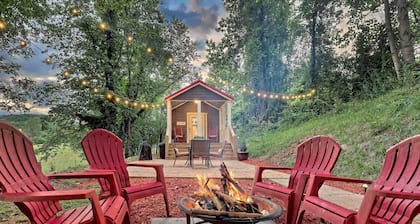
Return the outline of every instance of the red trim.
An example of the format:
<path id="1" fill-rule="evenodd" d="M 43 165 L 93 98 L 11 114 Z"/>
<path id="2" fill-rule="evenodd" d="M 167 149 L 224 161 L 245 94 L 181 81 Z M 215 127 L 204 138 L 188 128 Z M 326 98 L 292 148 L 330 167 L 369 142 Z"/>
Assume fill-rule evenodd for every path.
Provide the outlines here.
<path id="1" fill-rule="evenodd" d="M 165 97 L 165 101 L 168 100 L 172 99 L 177 96 L 199 85 L 203 86 L 204 87 L 229 100 L 234 100 L 234 98 L 228 94 L 205 82 L 201 80 L 196 80 L 198 81 L 195 81 L 189 85 L 176 91 L 169 95 Z"/>

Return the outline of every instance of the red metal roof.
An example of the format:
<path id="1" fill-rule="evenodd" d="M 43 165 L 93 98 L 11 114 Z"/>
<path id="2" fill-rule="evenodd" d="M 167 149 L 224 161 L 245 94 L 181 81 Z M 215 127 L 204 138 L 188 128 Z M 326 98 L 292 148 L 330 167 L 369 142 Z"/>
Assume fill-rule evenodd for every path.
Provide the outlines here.
<path id="1" fill-rule="evenodd" d="M 234 100 L 234 98 L 230 95 L 205 82 L 201 80 L 196 80 L 198 81 L 195 81 L 189 85 L 176 91 L 165 97 L 165 101 L 168 100 L 169 100 L 199 85 L 200 85 L 221 96 L 227 99 L 228 100 Z"/>

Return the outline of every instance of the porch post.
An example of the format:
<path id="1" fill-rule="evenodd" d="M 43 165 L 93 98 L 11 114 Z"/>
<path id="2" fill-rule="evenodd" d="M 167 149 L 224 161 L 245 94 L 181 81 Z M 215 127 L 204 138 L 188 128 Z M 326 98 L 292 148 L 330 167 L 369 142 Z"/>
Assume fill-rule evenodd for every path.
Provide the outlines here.
<path id="1" fill-rule="evenodd" d="M 167 109 L 167 123 L 166 136 L 168 136 L 170 141 L 172 141 L 172 126 L 171 128 L 172 122 L 172 112 L 171 101 L 169 100 L 166 101 Z"/>
<path id="2" fill-rule="evenodd" d="M 231 126 L 231 113 L 232 103 L 233 102 L 229 101 L 227 103 L 227 127 L 231 128 L 232 124 Z"/>
<path id="3" fill-rule="evenodd" d="M 197 134 L 198 136 L 202 136 L 204 137 L 202 132 L 202 128 L 201 113 L 201 100 L 197 100 Z"/>

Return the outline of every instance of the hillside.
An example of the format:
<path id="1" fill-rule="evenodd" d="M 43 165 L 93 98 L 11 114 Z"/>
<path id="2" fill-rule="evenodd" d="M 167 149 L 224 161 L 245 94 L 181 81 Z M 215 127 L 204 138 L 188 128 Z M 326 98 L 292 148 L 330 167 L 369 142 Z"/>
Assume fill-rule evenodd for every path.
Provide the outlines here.
<path id="1" fill-rule="evenodd" d="M 372 100 L 358 100 L 342 105 L 334 111 L 301 124 L 290 128 L 280 128 L 262 131 L 247 140 L 250 157 L 264 159 L 277 164 L 290 165 L 294 163 L 296 145 L 305 138 L 316 135 L 328 135 L 336 139 L 342 145 L 343 150 L 333 172 L 338 175 L 375 179 L 380 171 L 383 161 L 385 151 L 391 146 L 406 138 L 420 133 L 420 84 L 414 87 L 398 89 Z"/>

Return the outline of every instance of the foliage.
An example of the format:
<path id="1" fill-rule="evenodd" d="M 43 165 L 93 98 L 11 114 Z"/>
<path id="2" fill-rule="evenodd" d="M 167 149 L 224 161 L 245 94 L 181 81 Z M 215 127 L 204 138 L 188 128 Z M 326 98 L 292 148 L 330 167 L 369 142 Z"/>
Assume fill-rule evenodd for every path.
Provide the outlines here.
<path id="1" fill-rule="evenodd" d="M 344 148 L 333 172 L 338 175 L 355 177 L 360 178 L 375 179 L 383 162 L 384 153 L 386 149 L 406 138 L 420 133 L 420 99 L 420 87 L 417 83 L 417 86 L 400 88 L 374 99 L 356 100 L 338 105 L 336 110 L 312 119 L 292 125 L 278 125 L 276 129 L 262 129 L 253 131 L 253 135 L 247 138 L 248 147 L 251 157 L 261 157 L 282 165 L 291 165 L 294 161 L 295 146 L 306 138 L 316 135 L 329 135 L 336 139 Z"/>
<path id="2" fill-rule="evenodd" d="M 188 72 L 192 68 L 190 62 L 195 53 L 193 43 L 187 35 L 188 31 L 185 25 L 178 20 L 167 21 L 157 9 L 159 1 L 150 0 L 141 2 L 99 1 L 86 1 L 75 4 L 69 1 L 59 1 L 51 2 L 52 14 L 44 34 L 43 41 L 57 52 L 52 56 L 54 65 L 60 68 L 57 85 L 49 99 L 52 106 L 50 112 L 63 130 L 70 129 L 74 123 L 79 124 L 81 129 L 104 128 L 114 132 L 123 139 L 127 155 L 131 155 L 135 150 L 139 138 L 145 139 L 150 133 L 135 132 L 135 125 L 140 118 L 148 120 L 154 119 L 154 113 L 145 113 L 145 108 L 139 108 L 140 104 L 160 102 L 161 97 L 175 86 L 179 82 L 191 77 Z M 72 7 L 80 10 L 78 14 L 70 13 Z M 66 135 L 70 133 L 57 133 L 57 137 Z M 110 98 L 103 97 L 108 94 L 112 94 Z M 133 107 L 135 101 L 139 106 Z"/>
<path id="3" fill-rule="evenodd" d="M 209 55 L 208 64 L 210 64 L 213 71 L 211 75 L 214 79 L 229 80 L 229 84 L 238 90 L 238 86 L 245 86 L 248 88 L 269 92 L 281 92 L 285 91 L 288 69 L 284 62 L 284 58 L 287 57 L 287 52 L 290 48 L 290 32 L 293 22 L 290 16 L 290 8 L 286 1 L 275 1 L 267 0 L 265 1 L 225 1 L 225 7 L 229 13 L 228 17 L 222 19 L 219 24 L 218 30 L 223 32 L 224 36 L 221 43 L 209 42 Z M 252 96 L 247 99 L 250 103 L 243 106 L 247 116 L 262 120 L 276 119 L 282 103 L 278 101 L 266 101 Z"/>
<path id="4" fill-rule="evenodd" d="M 40 28 L 47 16 L 48 8 L 45 8 L 45 0 L 26 0 L 16 1 L 6 0 L 0 2 L 0 22 L 4 28 L 0 28 L 0 110 L 9 111 L 18 111 L 25 112 L 29 111 L 33 104 L 40 103 L 44 95 L 37 83 L 27 78 L 21 73 L 19 65 L 13 61 L 13 57 L 30 57 L 35 53 L 32 48 L 23 46 L 30 44 L 32 40 L 36 40 L 39 36 L 41 28 Z M 19 44 L 19 41 L 25 41 L 23 45 Z"/>

